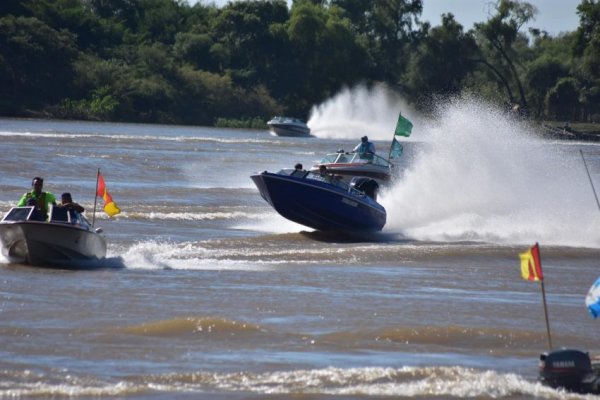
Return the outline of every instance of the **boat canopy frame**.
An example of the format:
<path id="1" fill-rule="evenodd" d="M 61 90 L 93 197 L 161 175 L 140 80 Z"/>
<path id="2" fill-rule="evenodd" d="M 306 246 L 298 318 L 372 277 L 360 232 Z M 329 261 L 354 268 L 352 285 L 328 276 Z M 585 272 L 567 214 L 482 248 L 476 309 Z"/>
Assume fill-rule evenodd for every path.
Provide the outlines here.
<path id="1" fill-rule="evenodd" d="M 26 221 L 45 222 L 60 223 L 64 224 L 77 225 L 81 228 L 90 230 L 91 225 L 84 215 L 73 210 L 69 210 L 65 208 L 51 205 L 48 220 L 40 220 L 35 218 L 36 214 L 34 211 L 35 207 L 33 206 L 23 206 L 21 207 L 12 207 L 4 217 L 1 222 L 21 222 Z"/>
<path id="2" fill-rule="evenodd" d="M 390 161 L 376 154 L 372 154 L 353 152 L 339 151 L 335 153 L 330 153 L 324 156 L 318 164 L 371 164 L 388 168 L 390 168 L 394 165 Z"/>

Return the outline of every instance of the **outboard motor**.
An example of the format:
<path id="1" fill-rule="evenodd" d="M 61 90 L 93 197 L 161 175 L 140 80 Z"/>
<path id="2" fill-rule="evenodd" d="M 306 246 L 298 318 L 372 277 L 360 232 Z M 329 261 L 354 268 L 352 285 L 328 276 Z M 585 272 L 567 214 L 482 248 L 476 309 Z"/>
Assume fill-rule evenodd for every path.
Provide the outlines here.
<path id="1" fill-rule="evenodd" d="M 540 354 L 539 367 L 539 379 L 541 383 L 554 388 L 563 388 L 572 392 L 587 393 L 597 393 L 599 388 L 600 378 L 594 374 L 590 358 L 588 353 L 579 350 L 571 349 L 563 349 Z"/>
<path id="2" fill-rule="evenodd" d="M 353 177 L 350 183 L 351 187 L 352 187 L 364 193 L 371 198 L 376 201 L 377 200 L 377 196 L 379 185 L 376 181 L 370 178 L 364 177 Z"/>

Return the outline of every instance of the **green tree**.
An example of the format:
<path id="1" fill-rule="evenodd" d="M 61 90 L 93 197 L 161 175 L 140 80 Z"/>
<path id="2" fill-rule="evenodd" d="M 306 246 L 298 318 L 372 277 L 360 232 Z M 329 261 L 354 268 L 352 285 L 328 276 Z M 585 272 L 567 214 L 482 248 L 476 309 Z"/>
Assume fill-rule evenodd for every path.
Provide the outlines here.
<path id="1" fill-rule="evenodd" d="M 141 36 L 141 40 L 146 43 L 159 42 L 171 45 L 175 42 L 175 37 L 178 32 L 182 31 L 185 25 L 186 18 L 186 13 L 190 6 L 183 0 L 138 0 L 140 8 L 140 15 L 138 31 Z"/>
<path id="2" fill-rule="evenodd" d="M 540 57 L 528 65 L 525 77 L 525 83 L 531 94 L 531 108 L 535 117 L 540 117 L 544 114 L 546 97 L 548 92 L 557 84 L 558 80 L 569 75 L 568 68 L 562 62 L 554 58 Z"/>
<path id="3" fill-rule="evenodd" d="M 464 79 L 474 70 L 475 64 L 471 61 L 478 48 L 472 35 L 464 33 L 462 27 L 454 18 L 453 14 L 443 14 L 442 19 L 442 25 L 431 29 L 425 24 L 423 37 L 411 56 L 405 79 L 405 86 L 410 92 L 413 98 L 419 99 L 422 104 L 429 104 L 431 99 L 441 96 L 449 96 L 457 94 L 462 90 Z"/>
<path id="4" fill-rule="evenodd" d="M 251 70 L 260 76 L 269 69 L 270 64 L 276 61 L 277 54 L 272 54 L 278 49 L 271 31 L 271 25 L 284 23 L 288 18 L 288 9 L 284 0 L 273 0 L 265 1 L 254 0 L 242 2 L 230 2 L 222 10 L 214 24 L 214 35 L 230 50 L 231 58 L 231 69 Z"/>
<path id="5" fill-rule="evenodd" d="M 576 33 L 576 42 L 574 48 L 574 54 L 577 59 L 575 74 L 577 75 L 580 81 L 581 92 L 581 99 L 584 110 L 584 118 L 587 119 L 589 115 L 596 119 L 600 119 L 600 2 L 593 0 L 582 0 L 577 9 L 578 14 L 580 18 L 580 25 Z"/>
<path id="6" fill-rule="evenodd" d="M 422 0 L 332 0 L 331 4 L 343 10 L 343 17 L 349 20 L 357 41 L 367 52 L 367 61 L 369 65 L 369 70 L 364 79 L 386 81 L 395 84 L 400 81 L 400 77 L 404 74 L 412 48 L 417 44 L 421 33 L 418 29 L 420 25 L 418 18 L 422 11 Z"/>
<path id="7" fill-rule="evenodd" d="M 215 44 L 210 35 L 206 34 L 199 34 L 188 32 L 180 32 L 176 34 L 173 50 L 175 57 L 182 61 L 193 65 L 195 68 L 212 71 L 217 71 L 220 65 L 213 57 L 212 49 Z"/>
<path id="8" fill-rule="evenodd" d="M 475 28 L 482 39 L 480 46 L 482 50 L 482 58 L 478 60 L 489 68 L 497 78 L 501 81 L 507 92 L 510 103 L 515 104 L 515 99 L 511 87 L 511 83 L 516 85 L 519 95 L 519 102 L 522 107 L 527 108 L 527 100 L 517 67 L 518 56 L 515 47 L 519 39 L 527 41 L 523 36 L 519 37 L 519 32 L 522 26 L 533 18 L 536 12 L 535 7 L 528 3 L 515 0 L 500 0 L 496 5 L 496 14 L 485 22 L 475 24 Z"/>
<path id="9" fill-rule="evenodd" d="M 368 70 L 368 55 L 366 50 L 357 40 L 349 20 L 343 17 L 342 9 L 334 6 L 328 8 L 305 1 L 295 3 L 292 9 L 287 31 L 294 61 L 288 68 L 288 94 L 284 101 L 286 105 L 296 104 L 294 110 L 296 115 L 301 115 L 300 111 L 307 111 L 314 104 L 332 95 L 345 85 L 351 85 L 363 79 Z"/>
<path id="10" fill-rule="evenodd" d="M 560 120 L 570 121 L 577 120 L 579 109 L 580 111 L 579 98 L 579 91 L 577 85 L 577 81 L 573 78 L 562 78 L 557 83 L 547 94 L 546 99 L 546 106 L 551 116 Z"/>
<path id="11" fill-rule="evenodd" d="M 56 31 L 36 18 L 16 17 L 9 15 L 0 19 L 0 110 L 13 112 L 27 108 L 40 108 L 47 104 L 55 102 L 64 97 L 72 86 L 73 62 L 77 56 L 77 52 L 73 35 L 66 31 Z"/>

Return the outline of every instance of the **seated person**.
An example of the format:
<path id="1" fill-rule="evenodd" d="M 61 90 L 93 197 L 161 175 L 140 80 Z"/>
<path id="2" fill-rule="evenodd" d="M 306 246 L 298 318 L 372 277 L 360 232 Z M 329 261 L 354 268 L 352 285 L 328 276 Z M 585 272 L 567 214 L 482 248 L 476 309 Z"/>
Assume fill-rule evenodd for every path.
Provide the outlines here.
<path id="1" fill-rule="evenodd" d="M 75 211 L 78 213 L 82 213 L 85 211 L 84 207 L 79 204 L 74 202 L 72 198 L 70 193 L 66 192 L 61 195 L 61 202 L 59 205 L 59 207 L 67 208 L 66 209 Z"/>
<path id="2" fill-rule="evenodd" d="M 329 183 L 332 183 L 333 179 L 333 178 L 332 174 L 328 171 L 326 166 L 325 165 L 321 165 L 319 168 L 319 175 L 321 179 L 322 180 Z"/>
<path id="3" fill-rule="evenodd" d="M 304 171 L 303 166 L 301 163 L 297 163 L 294 167 L 294 171 L 292 171 L 291 176 L 299 177 L 303 177 L 306 173 L 306 171 Z"/>

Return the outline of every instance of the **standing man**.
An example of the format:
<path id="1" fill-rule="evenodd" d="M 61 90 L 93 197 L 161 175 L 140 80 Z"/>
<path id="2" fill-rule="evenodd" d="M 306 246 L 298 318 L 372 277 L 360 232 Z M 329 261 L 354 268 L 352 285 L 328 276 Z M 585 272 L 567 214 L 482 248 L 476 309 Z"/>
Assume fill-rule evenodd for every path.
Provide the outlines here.
<path id="1" fill-rule="evenodd" d="M 360 143 L 355 147 L 353 151 L 362 154 L 369 156 L 371 156 L 375 154 L 375 147 L 373 143 L 369 141 L 367 136 L 363 136 L 361 139 L 361 143 Z"/>
<path id="2" fill-rule="evenodd" d="M 32 186 L 33 190 L 23 195 L 20 200 L 17 206 L 21 207 L 24 206 L 35 206 L 35 212 L 37 215 L 36 219 L 45 220 L 48 218 L 48 212 L 49 208 L 47 204 L 56 205 L 56 197 L 50 192 L 46 192 L 42 191 L 43 187 L 43 179 L 40 177 L 35 177 L 32 181 Z"/>

